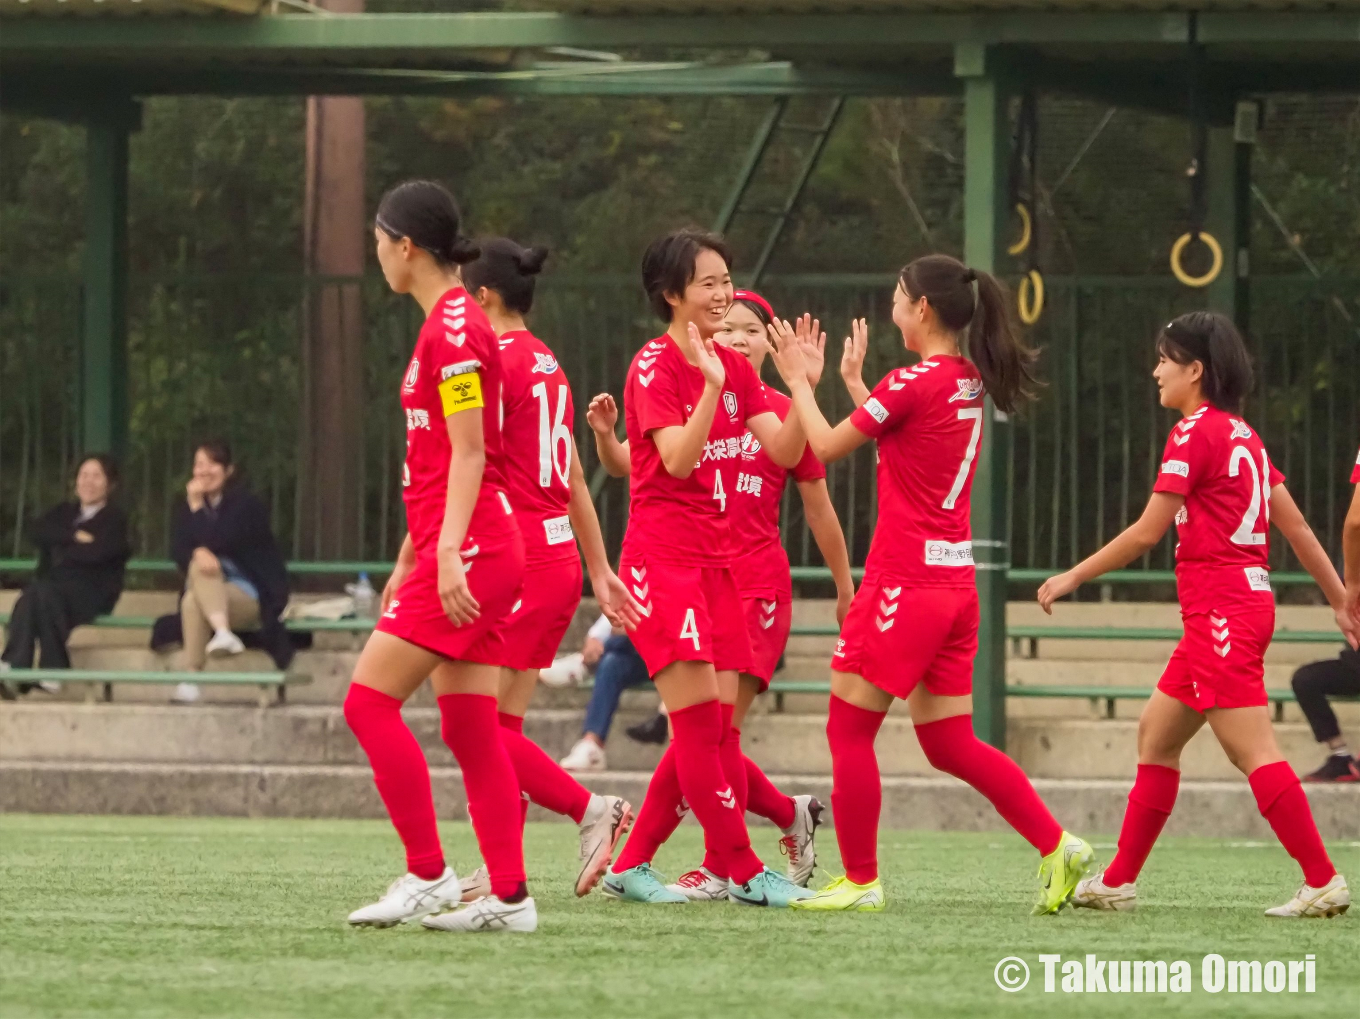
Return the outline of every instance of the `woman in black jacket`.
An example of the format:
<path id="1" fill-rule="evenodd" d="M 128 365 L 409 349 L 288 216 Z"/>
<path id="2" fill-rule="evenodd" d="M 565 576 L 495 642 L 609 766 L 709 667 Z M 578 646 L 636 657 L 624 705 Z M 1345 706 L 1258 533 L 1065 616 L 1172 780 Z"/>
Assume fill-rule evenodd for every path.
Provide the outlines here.
<path id="1" fill-rule="evenodd" d="M 219 657 L 239 654 L 246 646 L 235 631 L 250 631 L 256 645 L 268 651 L 280 668 L 286 668 L 294 653 L 281 617 L 288 600 L 287 569 L 271 529 L 265 504 L 235 481 L 231 449 L 225 442 L 205 442 L 195 450 L 193 474 L 172 524 L 171 554 L 186 578 L 179 616 L 187 669 L 202 670 L 208 656 Z M 178 701 L 196 701 L 199 692 L 194 684 L 181 684 L 174 697 Z"/>
<path id="2" fill-rule="evenodd" d="M 32 537 L 40 552 L 34 580 L 24 589 L 12 612 L 4 651 L 0 658 L 8 668 L 32 668 L 37 647 L 41 647 L 41 667 L 66 669 L 71 667 L 66 645 L 71 629 L 112 611 L 123 589 L 125 565 L 130 553 L 126 513 L 110 499 L 117 482 L 117 470 L 111 458 L 94 454 L 81 460 L 75 483 L 76 499 L 57 505 L 33 523 Z M 19 692 L 30 690 L 32 684 L 22 684 Z"/>

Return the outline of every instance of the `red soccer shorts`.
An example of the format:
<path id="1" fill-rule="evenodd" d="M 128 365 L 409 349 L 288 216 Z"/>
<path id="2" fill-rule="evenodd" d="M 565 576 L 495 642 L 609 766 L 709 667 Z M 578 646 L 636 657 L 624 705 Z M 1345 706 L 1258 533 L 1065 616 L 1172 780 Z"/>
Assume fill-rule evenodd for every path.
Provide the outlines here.
<path id="1" fill-rule="evenodd" d="M 1158 689 L 1199 713 L 1212 708 L 1232 708 L 1262 706 L 1268 704 L 1264 680 L 1264 655 L 1272 639 L 1275 621 L 1274 602 L 1261 608 L 1205 613 L 1183 614 L 1184 635 L 1174 651 L 1158 684 Z"/>
<path id="2" fill-rule="evenodd" d="M 741 671 L 760 680 L 760 692 L 767 690 L 786 646 L 791 628 L 792 604 L 790 599 L 753 596 L 742 596 L 743 613 L 752 649 L 751 666 Z"/>
<path id="3" fill-rule="evenodd" d="M 524 571 L 521 596 L 500 629 L 505 645 L 503 666 L 519 671 L 545 668 L 551 665 L 574 618 L 582 596 L 582 570 L 579 557 L 537 565 Z"/>
<path id="4" fill-rule="evenodd" d="M 638 627 L 628 634 L 652 677 L 676 661 L 711 661 L 716 670 L 750 671 L 751 646 L 735 581 L 729 568 L 692 566 L 649 562 L 642 558 L 623 559 L 619 572 L 645 613 Z"/>
<path id="5" fill-rule="evenodd" d="M 848 612 L 831 666 L 834 671 L 858 675 L 897 698 L 906 698 L 921 681 L 930 693 L 940 696 L 963 696 L 971 693 L 973 664 L 978 645 L 979 602 L 976 588 L 907 588 L 900 584 L 861 585 Z"/>
<path id="6" fill-rule="evenodd" d="M 375 627 L 378 631 L 390 634 L 450 660 L 502 666 L 506 656 L 501 627 L 520 595 L 524 571 L 524 550 L 521 538 L 516 534 L 514 543 L 495 549 L 478 549 L 473 556 L 464 556 L 468 586 L 480 609 L 480 616 L 467 626 L 455 626 L 446 614 L 438 594 L 437 563 L 433 554 L 419 557 L 415 568 L 400 587 Z"/>

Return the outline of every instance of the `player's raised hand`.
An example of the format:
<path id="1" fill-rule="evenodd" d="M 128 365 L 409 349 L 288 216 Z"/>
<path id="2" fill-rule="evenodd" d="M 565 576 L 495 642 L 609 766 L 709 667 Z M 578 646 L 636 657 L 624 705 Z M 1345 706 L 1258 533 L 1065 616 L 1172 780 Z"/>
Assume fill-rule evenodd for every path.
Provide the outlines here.
<path id="1" fill-rule="evenodd" d="M 602 613 L 607 617 L 612 625 L 629 631 L 634 630 L 642 618 L 643 610 L 624 583 L 611 569 L 599 577 L 592 577 L 592 587 Z"/>
<path id="2" fill-rule="evenodd" d="M 1069 572 L 1050 577 L 1040 588 L 1037 595 L 1037 600 L 1045 612 L 1050 615 L 1052 614 L 1052 604 L 1057 600 L 1071 593 L 1079 586 Z"/>
<path id="3" fill-rule="evenodd" d="M 438 575 L 438 593 L 446 615 L 457 626 L 468 625 L 480 616 L 480 606 L 468 587 L 466 576 L 466 569 L 458 549 L 448 549 L 440 547 L 437 551 Z"/>
<path id="4" fill-rule="evenodd" d="M 701 338 L 695 325 L 690 323 L 688 329 L 689 341 L 696 360 L 696 364 L 703 374 L 707 385 L 720 389 L 725 381 L 725 368 L 721 359 L 716 352 L 713 340 Z"/>
<path id="5" fill-rule="evenodd" d="M 805 349 L 798 339 L 796 331 L 790 323 L 775 317 L 767 330 L 771 343 L 773 360 L 780 375 L 788 386 L 792 387 L 799 381 L 808 379 L 808 369 Z"/>
<path id="6" fill-rule="evenodd" d="M 618 418 L 618 408 L 611 394 L 603 393 L 596 396 L 591 400 L 586 413 L 587 421 L 593 432 L 602 435 L 614 435 Z"/>
<path id="7" fill-rule="evenodd" d="M 863 366 L 867 355 L 868 331 L 866 318 L 852 320 L 850 335 L 846 337 L 840 368 L 841 375 L 846 384 L 863 383 Z"/>
<path id="8" fill-rule="evenodd" d="M 826 334 L 821 329 L 819 320 L 812 318 L 810 313 L 805 313 L 796 323 L 795 334 L 803 353 L 806 366 L 806 377 L 811 388 L 815 389 L 819 381 L 825 366 L 825 354 Z"/>

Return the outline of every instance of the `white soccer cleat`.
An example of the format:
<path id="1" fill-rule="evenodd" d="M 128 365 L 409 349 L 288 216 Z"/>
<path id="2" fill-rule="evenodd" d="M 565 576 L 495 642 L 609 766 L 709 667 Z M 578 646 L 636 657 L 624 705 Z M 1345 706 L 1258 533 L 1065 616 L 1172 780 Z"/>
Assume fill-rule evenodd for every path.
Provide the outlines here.
<path id="1" fill-rule="evenodd" d="M 205 649 L 208 657 L 226 657 L 238 655 L 245 651 L 245 646 L 238 636 L 229 630 L 222 630 L 216 632 L 207 644 Z"/>
<path id="2" fill-rule="evenodd" d="M 816 859 L 814 839 L 816 829 L 820 823 L 820 816 L 824 808 L 815 797 L 808 795 L 794 796 L 795 816 L 793 824 L 788 829 L 783 829 L 784 835 L 780 841 L 781 852 L 788 856 L 787 880 L 806 888 L 815 869 Z"/>
<path id="3" fill-rule="evenodd" d="M 620 797 L 594 794 L 580 824 L 580 848 L 579 857 L 582 865 L 575 886 L 575 893 L 579 898 L 587 895 L 599 881 L 610 865 L 615 850 L 619 842 L 632 826 L 634 815 L 630 804 Z"/>
<path id="4" fill-rule="evenodd" d="M 1071 906 L 1098 910 L 1128 912 L 1134 911 L 1136 904 L 1136 887 L 1134 881 L 1115 887 L 1107 886 L 1103 881 L 1103 873 L 1079 880 L 1070 901 Z"/>
<path id="5" fill-rule="evenodd" d="M 587 671 L 582 653 L 577 652 L 555 659 L 550 666 L 539 671 L 540 682 L 553 687 L 564 687 L 578 685 L 584 680 Z"/>
<path id="6" fill-rule="evenodd" d="M 1338 873 L 1324 886 L 1317 888 L 1304 884 L 1290 901 L 1284 905 L 1264 910 L 1267 916 L 1292 918 L 1307 917 L 1331 917 L 1344 914 L 1350 906 L 1350 896 L 1345 878 Z"/>
<path id="7" fill-rule="evenodd" d="M 567 756 L 561 759 L 559 763 L 562 768 L 567 771 L 583 772 L 602 771 L 606 769 L 606 758 L 604 749 L 593 741 L 582 737 L 573 747 Z"/>
<path id="8" fill-rule="evenodd" d="M 729 899 L 730 884 L 728 880 L 717 876 L 702 866 L 683 875 L 675 882 L 666 886 L 668 890 L 684 896 L 691 901 L 720 901 Z"/>
<path id="9" fill-rule="evenodd" d="M 379 901 L 351 913 L 347 919 L 350 924 L 359 926 L 387 927 L 425 917 L 442 909 L 458 905 L 460 900 L 459 880 L 452 868 L 447 866 L 439 878 L 428 881 L 408 873 L 394 881 Z"/>
<path id="10" fill-rule="evenodd" d="M 425 916 L 421 923 L 429 929 L 456 932 L 490 932 L 503 931 L 529 933 L 537 930 L 537 913 L 534 899 L 527 897 L 518 903 L 508 904 L 494 896 L 485 896 L 450 912 Z"/>
<path id="11" fill-rule="evenodd" d="M 461 879 L 460 885 L 461 901 L 465 903 L 491 895 L 491 885 L 487 868 L 483 865 L 471 874 Z"/>

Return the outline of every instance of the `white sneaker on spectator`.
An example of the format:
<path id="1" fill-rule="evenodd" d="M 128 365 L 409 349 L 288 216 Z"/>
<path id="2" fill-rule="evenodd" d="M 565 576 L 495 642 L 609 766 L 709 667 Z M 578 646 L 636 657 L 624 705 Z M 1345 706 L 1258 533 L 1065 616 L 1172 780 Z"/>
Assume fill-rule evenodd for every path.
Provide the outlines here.
<path id="1" fill-rule="evenodd" d="M 582 653 L 573 653 L 554 660 L 550 666 L 540 670 L 540 682 L 553 687 L 563 687 L 581 684 L 587 674 Z"/>
<path id="2" fill-rule="evenodd" d="M 388 927 L 422 918 L 446 908 L 457 906 L 460 900 L 459 880 L 452 868 L 447 866 L 439 878 L 426 881 L 409 872 L 394 881 L 379 901 L 349 914 L 348 923 L 358 926 Z"/>
<path id="3" fill-rule="evenodd" d="M 172 703 L 185 704 L 191 704 L 197 702 L 200 698 L 200 689 L 197 684 L 189 683 L 179 683 L 176 687 L 171 699 Z"/>
<path id="4" fill-rule="evenodd" d="M 559 763 L 564 770 L 581 772 L 596 771 L 603 771 L 606 767 L 606 758 L 604 749 L 592 740 L 583 737 L 573 747 L 567 756 L 561 759 Z"/>
<path id="5" fill-rule="evenodd" d="M 49 681 L 44 680 L 37 683 L 35 687 L 50 695 L 58 695 L 61 691 L 61 682 Z"/>
<path id="6" fill-rule="evenodd" d="M 205 649 L 208 656 L 213 657 L 224 657 L 238 655 L 245 651 L 245 647 L 241 640 L 231 630 L 218 630 L 207 644 Z"/>

